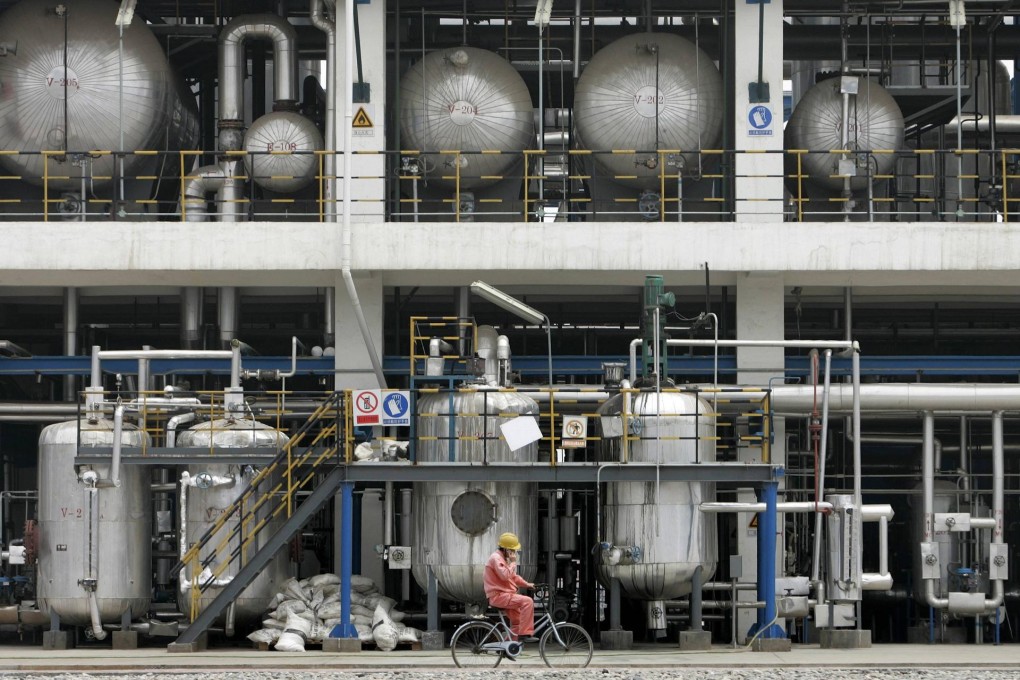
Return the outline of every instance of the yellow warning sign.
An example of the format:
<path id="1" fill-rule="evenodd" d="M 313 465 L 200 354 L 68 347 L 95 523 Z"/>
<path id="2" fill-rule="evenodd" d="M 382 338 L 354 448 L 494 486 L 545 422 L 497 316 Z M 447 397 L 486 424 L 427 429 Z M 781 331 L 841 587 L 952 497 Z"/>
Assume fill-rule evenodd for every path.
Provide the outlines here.
<path id="1" fill-rule="evenodd" d="M 374 127 L 373 122 L 366 111 L 364 107 L 359 107 L 359 108 L 352 121 L 352 127 L 365 129 Z"/>
<path id="2" fill-rule="evenodd" d="M 755 529 L 758 527 L 758 514 L 754 514 L 748 526 L 748 528 Z"/>

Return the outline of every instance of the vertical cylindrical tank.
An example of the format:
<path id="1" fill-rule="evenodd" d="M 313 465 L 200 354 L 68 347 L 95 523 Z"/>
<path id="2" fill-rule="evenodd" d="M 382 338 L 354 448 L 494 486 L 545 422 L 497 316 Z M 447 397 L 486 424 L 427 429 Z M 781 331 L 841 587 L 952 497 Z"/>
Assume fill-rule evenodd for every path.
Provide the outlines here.
<path id="1" fill-rule="evenodd" d="M 436 577 L 441 597 L 470 604 L 485 604 L 483 577 L 485 561 L 496 548 L 499 535 L 504 532 L 517 533 L 523 546 L 518 573 L 528 580 L 535 578 L 538 547 L 537 484 L 525 482 L 420 482 L 413 485 L 413 528 L 412 573 L 421 587 L 427 587 L 430 566 Z M 537 459 L 537 442 L 512 452 L 500 433 L 500 426 L 517 417 L 536 417 L 540 410 L 536 402 L 525 394 L 478 388 L 451 393 L 425 395 L 418 400 L 418 442 L 416 453 L 418 462 L 503 463 L 534 463 Z"/>
<path id="2" fill-rule="evenodd" d="M 189 546 L 197 542 L 226 509 L 245 492 L 257 471 L 254 467 L 210 462 L 199 467 L 194 465 L 188 474 L 193 483 L 186 490 L 184 545 Z M 246 419 L 218 419 L 200 424 L 182 433 L 177 440 L 177 446 L 220 449 L 251 448 L 281 449 L 287 442 L 287 437 L 277 430 L 257 421 Z M 239 625 L 259 620 L 282 583 L 289 577 L 289 558 L 286 550 L 281 550 L 234 602 L 235 620 Z M 255 554 L 286 518 L 282 513 L 265 525 L 243 550 L 246 555 Z M 211 567 L 213 571 L 235 551 L 241 549 L 240 533 L 236 533 L 227 548 L 220 553 Z M 218 577 L 221 581 L 233 578 L 245 564 L 243 557 L 228 566 Z M 224 537 L 234 532 L 241 521 L 236 512 L 218 535 Z M 272 502 L 265 504 L 246 526 L 253 526 L 271 513 Z M 219 592 L 218 588 L 209 588 L 200 599 L 200 610 L 209 605 Z M 214 552 L 220 541 L 215 539 L 199 556 L 203 561 Z M 180 584 L 181 596 L 186 603 L 191 583 L 183 580 Z"/>
<path id="3" fill-rule="evenodd" d="M 716 148 L 722 129 L 724 106 L 722 77 L 710 57 L 691 42 L 676 35 L 660 33 L 642 33 L 621 38 L 602 49 L 594 56 L 577 83 L 574 107 L 574 118 L 578 137 L 585 148 L 606 152 L 630 149 L 641 151 L 680 150 L 686 152 Z M 696 155 L 687 152 L 684 156 L 660 159 L 656 153 L 640 155 L 600 153 L 594 157 L 599 168 L 619 183 L 640 188 L 658 188 L 663 174 L 672 175 L 696 169 L 698 165 Z M 672 163 L 673 167 L 661 168 L 660 161 Z"/>
<path id="4" fill-rule="evenodd" d="M 522 158 L 516 153 L 491 153 L 480 155 L 480 151 L 519 152 L 534 146 L 534 109 L 528 88 L 516 70 L 502 57 L 489 51 L 465 46 L 430 53 L 409 69 L 402 79 L 401 113 L 402 148 L 435 151 L 443 150 L 476 152 L 460 156 L 459 183 L 460 188 L 476 188 L 491 184 Z M 449 185 L 457 183 L 452 179 L 458 174 L 453 153 L 425 156 L 427 179 Z"/>
<path id="5" fill-rule="evenodd" d="M 149 609 L 151 588 L 151 509 L 147 468 L 139 465 L 121 465 L 119 487 L 88 489 L 81 481 L 74 462 L 79 448 L 113 447 L 113 421 L 102 419 L 93 422 L 85 419 L 50 425 L 42 431 L 39 441 L 39 520 L 38 595 L 40 608 L 47 613 L 56 613 L 64 624 L 84 626 L 91 622 L 88 597 L 80 581 L 95 578 L 96 596 L 101 622 L 119 623 L 123 614 L 129 611 L 132 618 L 140 617 Z M 147 434 L 125 423 L 120 442 L 125 447 L 140 447 L 149 443 Z M 91 465 L 102 480 L 109 477 L 110 464 Z"/>
<path id="6" fill-rule="evenodd" d="M 120 29 L 115 25 L 118 4 L 101 0 L 66 0 L 61 3 L 41 3 L 36 0 L 24 0 L 0 15 L 0 41 L 18 46 L 0 59 L 0 82 L 4 83 L 0 105 L 0 149 L 33 151 L 156 150 L 191 148 L 197 138 L 198 127 L 191 93 L 186 91 L 171 70 L 160 43 L 138 15 L 123 32 L 122 51 Z M 11 173 L 22 176 L 25 181 L 43 184 L 44 163 L 49 163 L 49 189 L 80 189 L 82 171 L 59 158 L 23 153 L 0 156 L 0 163 Z M 97 187 L 118 175 L 113 155 L 102 155 L 89 159 Z M 128 153 L 124 161 L 124 174 L 131 178 L 148 159 Z"/>
<path id="7" fill-rule="evenodd" d="M 715 571 L 717 560 L 717 531 L 714 517 L 699 511 L 699 504 L 715 500 L 715 484 L 688 482 L 623 482 L 606 484 L 602 511 L 604 519 L 599 540 L 604 546 L 598 568 L 599 579 L 606 585 L 615 577 L 628 597 L 643 600 L 666 600 L 689 593 L 695 570 L 702 566 L 703 579 L 708 580 Z M 600 458 L 604 461 L 622 461 L 625 446 L 627 460 L 634 463 L 687 464 L 715 462 L 714 438 L 716 425 L 712 407 L 698 396 L 677 392 L 641 392 L 614 396 L 599 408 L 602 443 Z M 603 418 L 615 419 L 624 412 L 629 441 L 625 443 L 619 433 L 607 431 Z"/>

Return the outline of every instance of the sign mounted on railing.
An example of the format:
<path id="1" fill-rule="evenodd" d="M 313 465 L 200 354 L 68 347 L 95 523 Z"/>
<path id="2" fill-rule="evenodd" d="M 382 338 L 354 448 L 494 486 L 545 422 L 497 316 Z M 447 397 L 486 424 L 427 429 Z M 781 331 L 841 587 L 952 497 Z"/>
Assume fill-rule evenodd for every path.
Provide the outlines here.
<path id="1" fill-rule="evenodd" d="M 402 427 L 410 425 L 410 391 L 384 390 L 354 390 L 352 394 L 354 426 L 374 425 Z"/>

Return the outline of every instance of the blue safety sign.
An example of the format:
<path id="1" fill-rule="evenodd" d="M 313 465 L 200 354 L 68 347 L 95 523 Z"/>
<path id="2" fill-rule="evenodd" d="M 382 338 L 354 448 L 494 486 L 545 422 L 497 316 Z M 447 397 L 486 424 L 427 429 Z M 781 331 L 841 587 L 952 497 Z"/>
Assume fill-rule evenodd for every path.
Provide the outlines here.
<path id="1" fill-rule="evenodd" d="M 409 392 L 399 391 L 386 393 L 382 401 L 382 425 L 387 426 L 410 426 L 410 405 Z"/>
<path id="2" fill-rule="evenodd" d="M 758 104 L 750 107 L 748 113 L 748 121 L 749 125 L 748 132 L 748 136 L 770 136 L 774 133 L 772 129 L 773 117 L 771 109 L 767 106 Z"/>

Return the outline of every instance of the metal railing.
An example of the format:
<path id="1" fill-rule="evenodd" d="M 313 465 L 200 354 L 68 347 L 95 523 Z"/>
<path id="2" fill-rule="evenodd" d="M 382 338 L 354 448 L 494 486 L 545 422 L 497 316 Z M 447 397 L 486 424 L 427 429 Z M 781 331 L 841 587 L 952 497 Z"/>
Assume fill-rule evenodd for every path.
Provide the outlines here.
<path id="1" fill-rule="evenodd" d="M 494 150 L 415 150 L 356 152 L 353 211 L 380 221 L 502 222 L 605 221 L 673 222 L 738 220 L 745 215 L 765 212 L 788 221 L 1015 221 L 1020 193 L 1020 149 L 919 149 L 740 151 L 716 149 L 600 150 L 550 149 L 513 152 Z M 338 178 L 324 174 L 329 151 L 210 152 L 201 150 L 120 152 L 97 150 L 77 152 L 45 151 L 0 151 L 0 160 L 11 174 L 0 175 L 0 218 L 32 221 L 146 219 L 189 221 L 189 211 L 210 220 L 323 221 L 340 209 L 340 200 L 327 187 Z M 222 179 L 241 187 L 237 194 L 186 196 L 186 188 L 199 177 L 190 169 L 204 160 L 220 159 L 229 172 Z M 272 156 L 314 156 L 308 176 L 272 175 L 266 162 Z M 260 182 L 281 180 L 307 182 L 306 187 L 286 195 L 261 188 Z M 501 173 L 487 174 L 471 169 L 499 155 Z M 118 168 L 129 158 L 141 169 L 123 176 L 103 168 Z"/>

